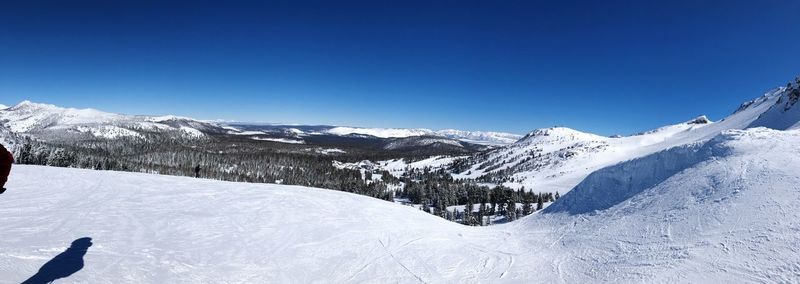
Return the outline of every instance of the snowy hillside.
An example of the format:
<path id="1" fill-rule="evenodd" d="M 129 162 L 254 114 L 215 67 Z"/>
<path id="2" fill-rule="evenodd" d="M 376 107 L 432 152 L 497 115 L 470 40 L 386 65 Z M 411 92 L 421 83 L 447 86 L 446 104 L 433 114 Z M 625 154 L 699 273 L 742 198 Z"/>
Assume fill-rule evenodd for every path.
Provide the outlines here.
<path id="1" fill-rule="evenodd" d="M 621 137 L 605 137 L 561 127 L 534 130 L 514 144 L 483 153 L 470 160 L 471 166 L 455 176 L 462 178 L 478 178 L 484 181 L 498 183 L 517 188 L 522 186 L 539 191 L 558 191 L 562 193 L 568 191 L 591 173 L 604 167 L 680 145 L 706 140 L 728 129 L 744 129 L 750 127 L 763 126 L 775 129 L 791 129 L 800 121 L 800 108 L 792 107 L 797 100 L 797 88 L 778 88 L 757 99 L 742 105 L 735 113 L 720 121 L 713 122 L 703 116 L 681 123 L 664 127 L 637 135 Z"/>
<path id="2" fill-rule="evenodd" d="M 753 121 L 750 127 L 757 127 L 762 126 L 780 130 L 800 128 L 800 106 L 795 106 L 800 98 L 800 81 L 798 81 L 793 84 L 791 83 L 785 88 L 780 88 L 781 94 L 769 110 L 760 115 L 757 120 Z"/>
<path id="3" fill-rule="evenodd" d="M 674 148 L 596 172 L 546 210 L 509 224 L 490 227 L 468 227 L 452 223 L 406 206 L 342 192 L 290 186 L 236 183 L 154 175 L 28 166 L 16 166 L 6 193 L 0 196 L 0 265 L 0 278 L 14 283 L 23 281 L 76 240 L 90 236 L 92 244 L 84 256 L 85 267 L 68 278 L 69 282 L 107 283 L 266 282 L 288 283 L 327 282 L 469 282 L 581 283 L 674 282 L 793 282 L 800 274 L 800 257 L 795 248 L 800 238 L 800 175 L 792 165 L 800 164 L 800 131 L 778 131 L 759 128 L 745 131 L 729 131 L 707 142 Z"/>

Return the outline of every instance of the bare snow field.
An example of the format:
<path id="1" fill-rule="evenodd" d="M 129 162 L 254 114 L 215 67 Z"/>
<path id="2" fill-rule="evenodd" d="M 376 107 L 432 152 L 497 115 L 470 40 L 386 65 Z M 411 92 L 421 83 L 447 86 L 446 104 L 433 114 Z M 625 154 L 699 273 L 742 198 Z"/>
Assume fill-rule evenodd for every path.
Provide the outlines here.
<path id="1" fill-rule="evenodd" d="M 757 129 L 727 131 L 709 141 L 677 147 L 599 170 L 545 210 L 509 224 L 487 227 L 465 227 L 405 206 L 344 192 L 294 186 L 238 183 L 157 175 L 30 166 L 15 166 L 7 191 L 0 200 L 0 283 L 16 283 L 26 280 L 76 240 L 87 237 L 92 239 L 83 259 L 84 267 L 60 282 L 89 283 L 459 283 L 507 282 L 511 283 L 660 282 L 795 282 L 800 280 L 800 152 L 800 132 Z"/>

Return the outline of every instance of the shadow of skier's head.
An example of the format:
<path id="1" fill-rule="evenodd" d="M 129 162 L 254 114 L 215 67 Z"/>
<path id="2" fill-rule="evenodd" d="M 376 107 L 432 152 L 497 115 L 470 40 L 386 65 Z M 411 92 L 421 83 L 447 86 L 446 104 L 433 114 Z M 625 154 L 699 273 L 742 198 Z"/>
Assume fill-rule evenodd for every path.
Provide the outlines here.
<path id="1" fill-rule="evenodd" d="M 68 249 L 56 256 L 41 267 L 37 273 L 23 283 L 24 284 L 28 284 L 49 283 L 61 278 L 66 278 L 85 267 L 83 258 L 92 244 L 92 239 L 88 237 L 84 237 L 73 241 L 71 245 Z"/>

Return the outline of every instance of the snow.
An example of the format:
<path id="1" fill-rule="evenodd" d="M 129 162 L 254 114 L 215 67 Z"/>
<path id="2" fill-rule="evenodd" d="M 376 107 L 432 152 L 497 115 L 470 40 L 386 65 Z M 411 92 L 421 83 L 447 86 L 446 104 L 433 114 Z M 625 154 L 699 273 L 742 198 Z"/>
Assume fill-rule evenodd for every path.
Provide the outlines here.
<path id="1" fill-rule="evenodd" d="M 149 122 L 143 121 L 144 122 L 139 122 L 134 124 L 136 127 L 141 128 L 147 130 L 171 130 L 174 128 L 170 126 L 165 124 L 153 122 Z"/>
<path id="2" fill-rule="evenodd" d="M 47 127 L 54 125 L 70 125 L 106 123 L 110 123 L 122 119 L 123 116 L 99 111 L 91 109 L 60 108 L 54 105 L 34 103 L 29 101 L 24 101 L 15 106 L 0 111 L 0 120 L 6 120 L 5 126 L 12 131 L 17 133 L 30 131 L 38 128 Z"/>
<path id="3" fill-rule="evenodd" d="M 455 278 L 460 271 L 424 272 L 426 261 L 435 261 L 441 257 L 423 254 L 430 243 L 451 252 L 453 261 L 467 255 L 455 253 L 468 244 L 452 232 L 462 226 L 429 215 L 413 208 L 366 197 L 334 191 L 293 186 L 234 183 L 178 177 L 27 166 L 15 167 L 8 191 L 0 198 L 0 211 L 3 221 L 0 225 L 0 279 L 19 283 L 35 273 L 39 267 L 79 238 L 91 236 L 93 244 L 84 257 L 85 267 L 67 279 L 71 282 L 96 283 L 199 283 L 203 282 L 262 283 L 401 281 L 433 280 Z M 487 259 L 499 257 L 472 250 L 471 257 Z M 461 269 L 474 269 L 473 276 L 484 274 L 476 262 Z M 419 223 L 423 229 L 407 231 Z M 358 211 L 356 218 L 347 217 Z"/>
<path id="4" fill-rule="evenodd" d="M 359 162 L 353 163 L 347 163 L 334 160 L 332 163 L 333 166 L 340 169 L 364 170 L 369 170 L 371 171 L 377 168 L 376 164 L 368 160 L 364 160 Z"/>
<path id="5" fill-rule="evenodd" d="M 437 144 L 442 145 L 448 145 L 458 147 L 465 147 L 458 141 L 446 138 L 426 138 L 420 138 L 398 139 L 390 142 L 386 144 L 383 148 L 387 150 L 395 150 L 404 148 L 413 147 L 429 146 Z"/>
<path id="6" fill-rule="evenodd" d="M 499 132 L 467 131 L 451 129 L 445 129 L 434 132 L 438 135 L 449 138 L 462 140 L 463 141 L 477 144 L 496 145 L 504 145 L 511 144 L 519 140 L 523 136 L 515 134 Z"/>
<path id="7" fill-rule="evenodd" d="M 228 125 L 186 117 L 171 115 L 156 116 L 115 114 L 92 109 L 84 109 L 64 108 L 53 105 L 24 101 L 10 108 L 0 107 L 0 122 L 15 133 L 39 133 L 49 131 L 68 130 L 94 134 L 96 137 L 112 139 L 123 137 L 141 137 L 140 133 L 132 133 L 138 130 L 176 131 L 193 138 L 200 138 L 205 136 L 202 131 L 210 129 L 223 130 L 228 134 L 250 136 L 268 134 L 264 131 L 244 131 Z M 298 137 L 308 135 L 368 135 L 383 138 L 404 138 L 420 136 L 436 136 L 442 139 L 419 140 L 417 144 L 425 146 L 435 143 L 444 143 L 459 147 L 463 145 L 446 138 L 477 144 L 494 145 L 503 145 L 511 143 L 519 139 L 520 135 L 498 132 L 464 131 L 451 129 L 436 131 L 425 129 L 333 127 L 322 132 L 305 132 L 297 127 L 285 128 L 285 133 Z M 401 141 L 388 146 L 393 147 L 409 146 Z"/>
<path id="8" fill-rule="evenodd" d="M 93 127 L 79 126 L 75 127 L 77 131 L 86 133 L 90 133 L 96 137 L 103 138 L 111 139 L 115 139 L 123 137 L 131 137 L 144 138 L 140 133 L 127 129 L 115 126 L 108 125 L 108 126 Z"/>
<path id="9" fill-rule="evenodd" d="M 236 132 L 232 131 L 227 133 L 237 135 L 264 135 L 268 133 L 261 131 L 244 131 Z"/>
<path id="10" fill-rule="evenodd" d="M 190 121 L 201 122 L 201 121 L 193 119 L 193 118 L 178 116 L 172 115 L 165 115 L 163 116 L 155 116 L 147 117 L 147 121 L 156 122 L 180 121 Z"/>
<path id="11" fill-rule="evenodd" d="M 420 170 L 425 168 L 429 168 L 435 170 L 449 166 L 456 160 L 466 156 L 453 157 L 445 156 L 433 156 L 428 158 L 414 162 L 408 162 L 404 159 L 396 159 L 377 162 L 379 168 L 390 172 L 393 176 L 400 177 L 409 169 L 415 169 Z"/>
<path id="12" fill-rule="evenodd" d="M 412 129 L 390 128 L 366 128 L 344 127 L 335 127 L 326 131 L 327 133 L 335 135 L 348 135 L 353 134 L 368 135 L 383 138 L 402 138 L 416 136 L 430 135 L 433 131 L 426 129 Z"/>
<path id="13" fill-rule="evenodd" d="M 193 128 L 184 126 L 180 126 L 180 130 L 190 137 L 195 138 L 201 138 L 205 136 L 200 130 Z"/>
<path id="14" fill-rule="evenodd" d="M 333 161 L 333 166 L 342 169 L 362 170 L 363 175 L 363 170 L 376 171 L 380 171 L 384 170 L 396 177 L 401 177 L 407 170 L 412 169 L 421 170 L 427 168 L 434 170 L 447 167 L 453 163 L 457 159 L 465 158 L 467 156 L 459 156 L 455 157 L 447 156 L 434 156 L 413 162 L 409 162 L 405 159 L 396 159 L 373 162 L 369 160 L 363 160 L 359 162 L 348 163 L 337 161 Z"/>
<path id="15" fill-rule="evenodd" d="M 756 120 L 749 127 L 756 127 L 763 126 L 775 129 L 785 130 L 788 129 L 800 129 L 800 106 L 796 107 L 794 106 L 800 98 L 800 86 L 794 85 L 792 89 L 786 88 L 777 89 L 780 95 L 773 105 Z"/>
<path id="16" fill-rule="evenodd" d="M 0 110 L 8 108 L 8 106 L 1 104 L 0 105 Z"/>
<path id="17" fill-rule="evenodd" d="M 521 135 L 501 132 L 467 131 L 451 129 L 447 129 L 435 131 L 428 129 L 379 128 L 338 127 L 334 127 L 326 131 L 326 133 L 336 135 L 348 135 L 352 134 L 367 135 L 383 138 L 404 138 L 418 136 L 438 136 L 476 144 L 495 145 L 504 145 L 514 143 L 522 137 Z"/>
<path id="18" fill-rule="evenodd" d="M 289 132 L 296 135 L 302 135 L 306 134 L 301 130 L 296 128 L 292 128 L 288 129 Z"/>
<path id="19" fill-rule="evenodd" d="M 0 197 L 0 278 L 17 284 L 31 276 L 46 262 L 79 238 L 91 237 L 93 243 L 84 257 L 85 267 L 68 278 L 68 282 L 91 283 L 131 282 L 142 283 L 255 282 L 286 283 L 330 282 L 523 283 L 622 283 L 795 282 L 800 275 L 800 258 L 796 246 L 800 241 L 800 174 L 793 165 L 800 165 L 800 131 L 781 131 L 759 128 L 727 131 L 708 140 L 660 151 L 597 171 L 548 208 L 514 222 L 488 227 L 465 227 L 428 214 L 412 207 L 342 192 L 294 186 L 238 183 L 158 175 L 15 165 L 6 193 Z"/>
<path id="20" fill-rule="evenodd" d="M 558 257 L 566 261 L 563 265 L 599 281 L 613 281 L 644 276 L 650 281 L 698 283 L 719 282 L 795 282 L 800 276 L 800 256 L 795 247 L 800 240 L 800 176 L 793 165 L 800 163 L 800 148 L 793 146 L 800 142 L 800 131 L 785 132 L 758 128 L 744 131 L 730 130 L 707 142 L 678 147 L 595 172 L 545 211 L 544 218 L 530 218 L 515 226 L 522 227 L 560 224 L 563 236 L 553 246 L 566 250 Z M 606 269 L 596 266 L 600 263 L 608 263 Z M 573 274 L 571 280 L 581 277 Z"/>
<path id="21" fill-rule="evenodd" d="M 303 144 L 306 143 L 302 140 L 295 140 L 283 138 L 269 138 L 255 137 L 251 137 L 251 139 L 255 140 L 264 141 L 268 141 L 281 143 L 294 144 Z"/>
<path id="22" fill-rule="evenodd" d="M 328 148 L 322 149 L 324 148 L 319 148 L 314 151 L 317 153 L 319 153 L 325 155 L 344 154 L 348 152 L 338 148 Z"/>
<path id="23" fill-rule="evenodd" d="M 59 132 L 60 131 L 89 133 L 98 138 L 116 139 L 123 137 L 144 137 L 137 130 L 177 131 L 192 138 L 198 138 L 206 136 L 197 128 L 186 126 L 173 126 L 163 123 L 180 120 L 191 122 L 191 126 L 200 126 L 208 128 L 216 127 L 216 125 L 208 124 L 195 120 L 174 116 L 137 116 L 114 114 L 91 109 L 62 108 L 54 105 L 23 101 L 15 106 L 5 109 L 0 109 L 0 120 L 5 127 L 16 133 L 41 133 L 51 131 Z"/>

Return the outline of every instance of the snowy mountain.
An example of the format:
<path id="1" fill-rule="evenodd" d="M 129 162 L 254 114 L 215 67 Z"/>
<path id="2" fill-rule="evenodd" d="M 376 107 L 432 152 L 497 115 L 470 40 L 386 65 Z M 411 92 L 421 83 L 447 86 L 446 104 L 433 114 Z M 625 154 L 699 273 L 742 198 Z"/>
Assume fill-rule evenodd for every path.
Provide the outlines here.
<path id="1" fill-rule="evenodd" d="M 52 105 L 24 101 L 14 106 L 0 111 L 0 124 L 16 133 L 25 134 L 30 134 L 49 139 L 90 139 L 94 138 L 107 139 L 130 138 L 143 138 L 146 133 L 171 133 L 183 138 L 203 138 L 206 133 L 220 132 L 224 131 L 221 127 L 211 123 L 185 118 L 170 116 L 163 117 L 149 116 L 137 116 L 114 114 L 91 109 L 83 109 L 63 108 Z"/>
<path id="2" fill-rule="evenodd" d="M 538 191 L 558 191 L 562 193 L 570 190 L 592 172 L 605 167 L 677 146 L 707 140 L 728 129 L 743 129 L 761 126 L 780 130 L 797 128 L 800 120 L 800 107 L 794 107 L 798 97 L 798 84 L 791 84 L 787 87 L 777 88 L 754 100 L 744 104 L 733 114 L 722 120 L 714 122 L 703 116 L 681 123 L 663 127 L 637 135 L 621 137 L 605 137 L 562 127 L 535 130 L 513 144 L 478 154 L 468 160 L 470 165 L 455 176 L 461 178 L 472 178 L 487 182 L 498 183 L 517 188 L 524 187 Z"/>
<path id="3" fill-rule="evenodd" d="M 602 282 L 623 283 L 794 282 L 800 260 L 795 249 L 800 237 L 800 175 L 792 165 L 800 164 L 800 130 L 782 131 L 757 128 L 740 131 L 724 131 L 710 140 L 661 151 L 596 171 L 549 208 L 512 223 L 484 228 L 458 225 L 407 206 L 342 192 L 294 186 L 238 183 L 157 175 L 30 166 L 16 166 L 6 192 L 0 199 L 0 247 L 0 262 L 14 265 L 0 265 L 0 278 L 16 283 L 32 277 L 42 266 L 76 241 L 91 239 L 80 256 L 85 266 L 65 280 L 72 282 L 103 283 L 225 282 L 392 282 L 593 283 Z"/>

